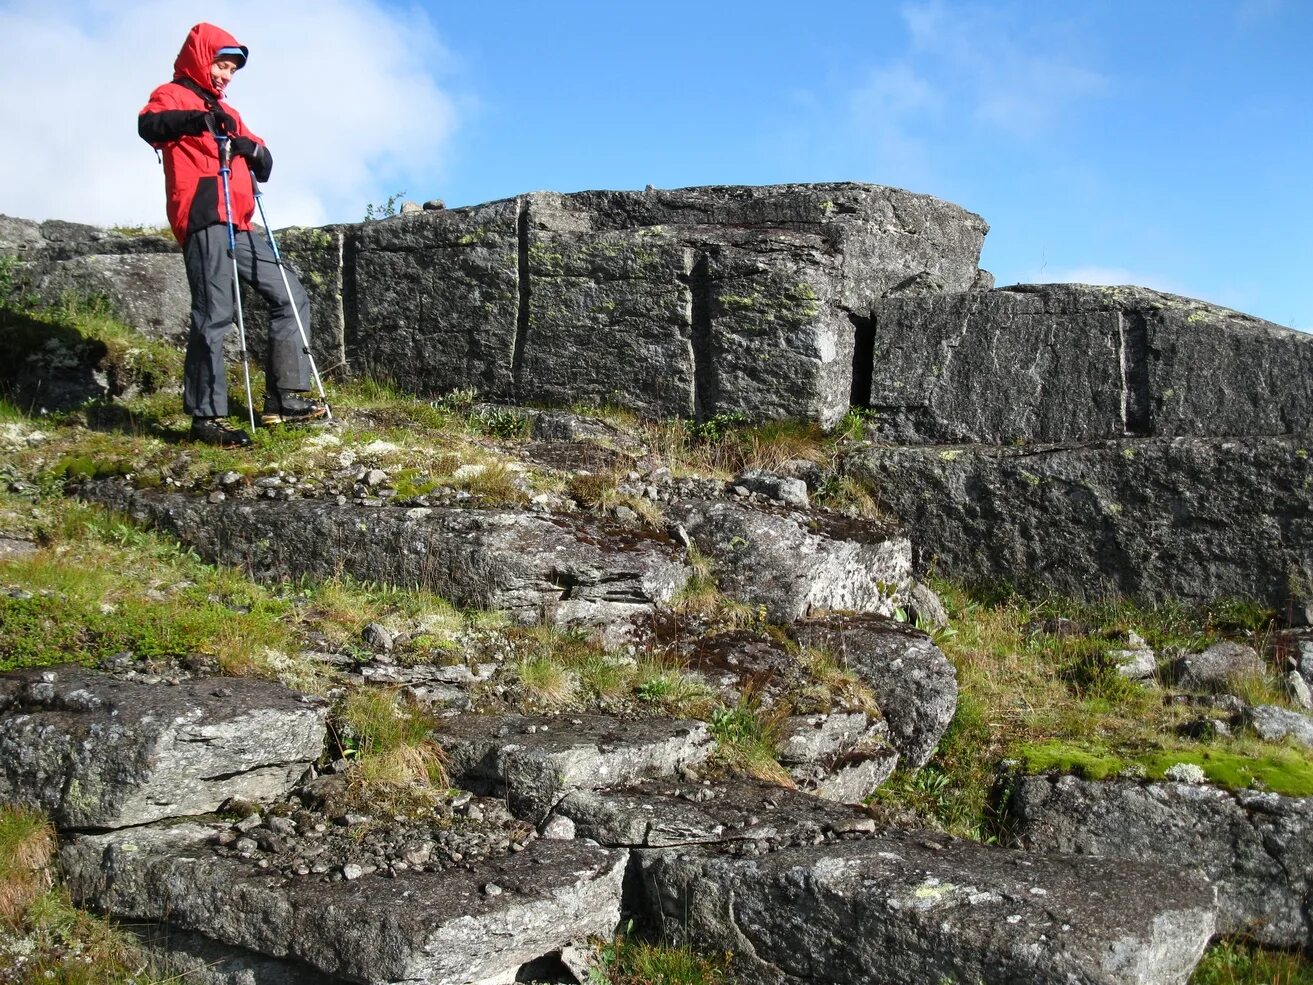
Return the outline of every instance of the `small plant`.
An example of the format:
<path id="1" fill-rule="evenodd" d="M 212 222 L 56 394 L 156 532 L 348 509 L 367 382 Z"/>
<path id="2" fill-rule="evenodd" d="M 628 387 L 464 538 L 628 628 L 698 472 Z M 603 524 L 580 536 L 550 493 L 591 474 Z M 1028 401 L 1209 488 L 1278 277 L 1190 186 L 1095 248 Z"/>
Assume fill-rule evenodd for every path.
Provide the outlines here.
<path id="1" fill-rule="evenodd" d="M 633 935 L 633 924 L 630 920 L 622 934 L 609 941 L 595 943 L 593 963 L 588 972 L 588 985 L 731 985 L 730 971 L 733 955 L 729 952 L 714 958 L 699 954 L 687 945 L 676 946 L 664 943 L 644 941 Z"/>
<path id="2" fill-rule="evenodd" d="M 1237 940 L 1222 940 L 1213 944 L 1204 955 L 1189 981 L 1189 985 L 1313 985 L 1313 965 L 1305 954 L 1265 948 L 1253 943 Z"/>
<path id="3" fill-rule="evenodd" d="M 433 722 L 413 701 L 396 692 L 361 687 L 346 697 L 335 719 L 334 731 L 341 754 L 355 762 L 357 768 L 352 775 L 352 795 L 358 802 L 378 808 L 381 804 L 395 812 L 422 809 L 431 805 L 435 796 L 449 785 L 443 750 L 429 737 Z"/>
<path id="4" fill-rule="evenodd" d="M 720 754 L 732 767 L 743 770 L 754 777 L 792 787 L 792 779 L 779 763 L 776 752 L 783 724 L 790 710 L 782 705 L 767 709 L 762 706 L 759 693 L 751 687 L 745 687 L 737 707 L 716 709 L 711 716 L 711 731 L 718 744 Z"/>
<path id="5" fill-rule="evenodd" d="M 398 204 L 403 200 L 406 193 L 402 190 L 389 196 L 383 204 L 368 203 L 366 207 L 364 221 L 376 221 L 398 214 L 399 208 Z"/>

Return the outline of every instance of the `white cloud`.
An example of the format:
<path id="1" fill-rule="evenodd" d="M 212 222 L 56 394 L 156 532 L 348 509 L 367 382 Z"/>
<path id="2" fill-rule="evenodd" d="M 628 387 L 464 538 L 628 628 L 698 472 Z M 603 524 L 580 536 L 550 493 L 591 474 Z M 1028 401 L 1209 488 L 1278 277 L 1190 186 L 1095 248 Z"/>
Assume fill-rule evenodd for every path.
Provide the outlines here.
<path id="1" fill-rule="evenodd" d="M 20 0 L 0 6 L 0 36 L 7 39 L 5 57 L 0 60 L 0 132 L 5 135 L 6 153 L 0 157 L 0 212 L 37 219 L 54 217 L 105 224 L 164 221 L 163 177 L 152 150 L 136 136 L 136 116 L 154 87 L 171 79 L 173 61 L 191 25 L 202 17 L 225 28 L 251 49 L 250 63 L 236 75 L 227 93 L 251 129 L 269 144 L 276 162 L 266 201 L 274 226 L 359 219 L 367 202 L 380 201 L 410 176 L 425 175 L 438 187 L 443 157 L 458 121 L 454 98 L 436 79 L 453 62 L 427 18 L 418 10 L 396 11 L 375 0 L 318 0 L 313 4 L 269 4 L 259 0 L 213 0 L 199 16 L 196 4 L 176 0 L 124 3 L 114 0 L 75 0 L 65 3 Z M 425 197 L 426 188 L 405 188 L 414 197 Z"/>

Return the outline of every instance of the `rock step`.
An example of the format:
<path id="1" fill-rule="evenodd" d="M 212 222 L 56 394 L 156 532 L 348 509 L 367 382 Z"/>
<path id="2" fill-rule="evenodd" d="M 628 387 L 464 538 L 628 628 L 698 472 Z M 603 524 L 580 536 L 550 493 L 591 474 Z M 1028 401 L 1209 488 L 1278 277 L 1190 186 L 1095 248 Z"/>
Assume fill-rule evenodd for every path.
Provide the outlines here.
<path id="1" fill-rule="evenodd" d="M 874 832 L 876 823 L 865 811 L 757 780 L 732 779 L 709 784 L 660 778 L 613 790 L 572 790 L 556 805 L 555 814 L 570 820 L 578 837 L 592 839 L 609 847 L 668 847 L 688 845 L 742 843 L 755 853 L 790 845 L 811 844 L 841 836 Z"/>
<path id="2" fill-rule="evenodd" d="M 558 716 L 490 715 L 467 714 L 441 720 L 432 734 L 448 754 L 448 770 L 455 784 L 482 793 L 505 796 L 514 813 L 538 825 L 568 791 L 628 784 L 651 777 L 670 776 L 681 768 L 703 762 L 714 748 L 708 727 L 703 722 L 590 715 Z"/>
<path id="3" fill-rule="evenodd" d="M 708 848 L 635 850 L 652 922 L 707 949 L 732 950 L 751 981 L 782 985 L 822 981 L 836 985 L 897 985 L 951 981 L 999 985 L 1183 985 L 1202 954 L 1216 925 L 1213 890 L 1198 873 L 1152 864 L 1026 854 L 925 833 L 900 833 L 810 847 L 786 848 L 753 858 L 737 857 Z"/>
<path id="4" fill-rule="evenodd" d="M 918 566 L 934 561 L 943 576 L 965 580 L 1007 580 L 1025 587 L 1045 587 L 1077 598 L 1102 598 L 1114 593 L 1146 600 L 1176 599 L 1201 603 L 1220 598 L 1248 597 L 1266 601 L 1281 611 L 1304 598 L 1313 579 L 1313 433 L 1283 437 L 1126 439 L 1081 445 L 1026 448 L 989 446 L 870 448 L 851 456 L 845 468 L 870 487 L 913 538 Z"/>
<path id="5" fill-rule="evenodd" d="M 76 666 L 11 671 L 0 676 L 0 801 L 44 809 L 61 829 L 125 827 L 165 818 L 208 813 L 232 796 L 258 800 L 282 797 L 324 750 L 326 703 L 303 697 L 278 684 L 243 677 L 194 679 L 167 686 L 117 679 Z"/>
<path id="6" fill-rule="evenodd" d="M 1008 806 L 1009 819 L 1020 843 L 1030 849 L 1125 859 L 1139 859 L 1201 869 L 1217 886 L 1219 906 L 1218 931 L 1226 934 L 1242 933 L 1273 946 L 1304 949 L 1313 946 L 1313 927 L 1307 901 L 1313 889 L 1313 798 L 1295 798 L 1257 791 L 1227 791 L 1211 786 L 1180 783 L 1145 783 L 1129 780 L 1093 782 L 1070 776 L 1017 776 Z"/>
<path id="7" fill-rule="evenodd" d="M 583 519 L 504 510 L 340 506 L 316 501 L 212 503 L 188 496 L 137 491 L 120 483 L 104 482 L 90 485 L 85 496 L 177 537 L 210 561 L 244 568 L 259 581 L 347 574 L 362 580 L 429 589 L 458 606 L 500 610 L 527 624 L 544 620 L 560 625 L 606 625 L 622 623 L 670 601 L 691 574 L 680 547 L 668 539 Z"/>
<path id="8" fill-rule="evenodd" d="M 209 844 L 216 828 L 189 823 L 78 837 L 60 851 L 60 864 L 75 902 L 128 920 L 165 922 L 220 942 L 277 958 L 293 958 L 348 981 L 448 985 L 511 981 L 522 966 L 590 935 L 610 936 L 619 921 L 621 889 L 628 853 L 573 843 L 537 841 L 520 853 L 477 864 L 468 871 L 406 872 L 390 880 L 374 876 L 337 883 L 283 879 L 249 862 L 217 856 Z"/>

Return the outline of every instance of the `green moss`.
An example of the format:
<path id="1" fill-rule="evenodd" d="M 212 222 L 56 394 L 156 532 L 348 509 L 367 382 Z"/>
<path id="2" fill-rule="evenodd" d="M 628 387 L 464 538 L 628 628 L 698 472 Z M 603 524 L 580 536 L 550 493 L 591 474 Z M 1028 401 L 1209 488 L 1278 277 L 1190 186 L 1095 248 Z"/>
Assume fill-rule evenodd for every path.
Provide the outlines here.
<path id="1" fill-rule="evenodd" d="M 1213 944 L 1204 955 L 1189 981 L 1189 985 L 1313 985 L 1313 964 L 1307 956 L 1298 952 L 1287 952 L 1265 948 L 1248 941 L 1222 940 Z"/>
<path id="2" fill-rule="evenodd" d="M 1168 769 L 1181 764 L 1199 766 L 1212 784 L 1229 790 L 1262 789 L 1286 796 L 1301 797 L 1313 795 L 1313 762 L 1302 752 L 1281 747 L 1231 748 L 1215 746 L 1178 747 L 1121 753 L 1096 746 L 1081 746 L 1070 742 L 1053 741 L 1022 746 L 1015 755 L 1026 772 L 1071 774 L 1090 780 L 1105 780 L 1127 772 L 1153 780 L 1166 780 Z"/>

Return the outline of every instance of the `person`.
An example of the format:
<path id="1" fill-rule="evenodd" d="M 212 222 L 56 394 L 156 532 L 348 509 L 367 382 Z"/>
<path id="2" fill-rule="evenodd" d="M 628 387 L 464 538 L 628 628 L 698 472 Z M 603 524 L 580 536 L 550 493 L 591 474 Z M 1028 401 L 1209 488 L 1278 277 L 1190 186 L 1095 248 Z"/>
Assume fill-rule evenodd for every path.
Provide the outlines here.
<path id="1" fill-rule="evenodd" d="M 290 270 L 286 289 L 269 243 L 250 229 L 255 206 L 255 181 L 268 181 L 273 159 L 265 143 L 245 126 L 239 113 L 225 102 L 226 89 L 236 72 L 246 64 L 250 51 L 224 30 L 203 22 L 192 27 L 175 61 L 172 81 L 156 88 L 138 117 L 138 132 L 163 158 L 169 224 L 182 248 L 192 302 L 184 369 L 183 405 L 192 418 L 190 436 L 196 441 L 227 447 L 245 447 L 253 442 L 248 432 L 227 422 L 228 402 L 223 343 L 234 318 L 236 300 L 227 224 L 229 219 L 220 174 L 220 137 L 227 137 L 231 154 L 229 191 L 236 242 L 235 256 L 238 275 L 270 304 L 269 342 L 265 364 L 266 385 L 261 423 L 268 425 L 309 421 L 326 415 L 326 404 L 304 397 L 309 388 L 309 359 L 293 309 L 294 304 L 308 333 L 309 303 L 304 289 Z"/>

